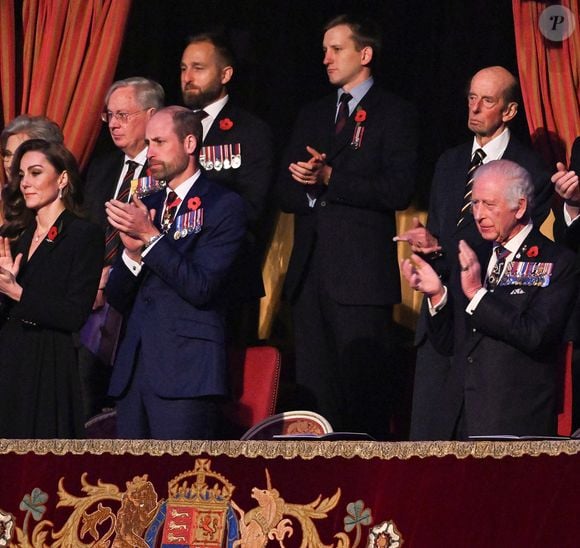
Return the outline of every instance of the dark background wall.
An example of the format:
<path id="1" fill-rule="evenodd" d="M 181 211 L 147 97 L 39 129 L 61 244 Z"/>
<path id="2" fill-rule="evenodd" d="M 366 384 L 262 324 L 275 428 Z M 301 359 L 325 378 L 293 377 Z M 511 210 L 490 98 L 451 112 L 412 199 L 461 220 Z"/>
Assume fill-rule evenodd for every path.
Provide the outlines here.
<path id="1" fill-rule="evenodd" d="M 116 76 L 120 78 L 137 75 L 153 78 L 165 87 L 168 104 L 182 104 L 179 83 L 179 63 L 187 36 L 209 29 L 221 29 L 227 34 L 235 49 L 238 62 L 230 93 L 237 102 L 258 114 L 272 126 L 279 150 L 283 148 L 299 108 L 307 102 L 331 91 L 322 64 L 321 29 L 327 20 L 343 12 L 367 13 L 379 22 L 383 31 L 384 48 L 377 79 L 385 87 L 410 100 L 419 110 L 421 125 L 421 145 L 416 205 L 425 208 L 434 163 L 442 151 L 469 138 L 466 126 L 465 88 L 470 76 L 484 66 L 500 64 L 517 74 L 511 4 L 510 0 L 479 1 L 471 0 L 210 0 L 134 0 Z M 515 130 L 524 139 L 527 133 L 524 114 L 520 114 Z M 101 149 L 110 145 L 108 135 L 104 130 L 97 146 Z"/>

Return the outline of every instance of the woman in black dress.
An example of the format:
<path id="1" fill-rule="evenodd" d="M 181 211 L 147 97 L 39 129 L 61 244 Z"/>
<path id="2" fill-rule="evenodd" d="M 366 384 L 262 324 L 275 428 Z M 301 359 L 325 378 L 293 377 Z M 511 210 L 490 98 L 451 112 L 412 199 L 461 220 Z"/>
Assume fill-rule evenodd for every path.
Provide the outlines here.
<path id="1" fill-rule="evenodd" d="M 25 142 L 17 149 L 12 166 L 10 185 L 3 190 L 6 218 L 0 238 L 0 297 L 2 301 L 0 338 L 0 438 L 66 438 L 83 437 L 82 414 L 77 355 L 79 330 L 88 316 L 97 291 L 102 266 L 104 243 L 101 229 L 77 216 L 80 208 L 80 178 L 74 156 L 62 145 L 35 139 Z"/>

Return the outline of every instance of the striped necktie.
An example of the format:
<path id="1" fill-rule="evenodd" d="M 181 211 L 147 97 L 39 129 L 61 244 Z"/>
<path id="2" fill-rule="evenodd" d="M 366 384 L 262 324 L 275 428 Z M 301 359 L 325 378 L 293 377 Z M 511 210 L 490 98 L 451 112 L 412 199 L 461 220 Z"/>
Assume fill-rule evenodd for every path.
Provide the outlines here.
<path id="1" fill-rule="evenodd" d="M 105 243 L 105 264 L 110 265 L 113 263 L 120 247 L 120 239 L 118 230 L 109 225 L 106 230 Z M 122 202 L 127 202 L 130 196 L 131 182 L 134 178 L 136 170 L 140 164 L 131 160 L 127 160 L 128 169 L 122 181 L 121 185 L 117 194 L 116 199 Z"/>
<path id="2" fill-rule="evenodd" d="M 466 180 L 465 191 L 462 208 L 461 209 L 457 225 L 459 227 L 469 213 L 471 204 L 471 199 L 474 176 L 475 171 L 482 163 L 486 155 L 484 151 L 480 148 L 475 151 L 469 167 Z"/>
<path id="3" fill-rule="evenodd" d="M 181 202 L 181 200 L 172 189 L 167 195 L 162 219 L 162 228 L 164 232 L 167 232 L 175 217 L 176 212 Z"/>
<path id="4" fill-rule="evenodd" d="M 494 251 L 497 259 L 495 264 L 486 281 L 486 289 L 495 289 L 497 286 L 501 278 L 504 267 L 506 260 L 510 253 L 510 251 L 499 243 L 494 247 Z"/>

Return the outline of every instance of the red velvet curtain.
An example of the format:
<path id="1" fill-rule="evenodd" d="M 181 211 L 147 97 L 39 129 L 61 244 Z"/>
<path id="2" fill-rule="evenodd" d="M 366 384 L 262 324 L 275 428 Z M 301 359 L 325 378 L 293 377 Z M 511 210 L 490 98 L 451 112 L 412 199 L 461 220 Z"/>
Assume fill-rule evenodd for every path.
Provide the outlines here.
<path id="1" fill-rule="evenodd" d="M 23 35 L 21 44 L 15 31 L 17 16 L 13 0 L 1 0 L 0 5 L 0 83 L 4 124 L 20 113 L 48 116 L 62 127 L 66 143 L 83 166 L 88 159 L 98 135 L 100 126 L 99 115 L 102 109 L 104 96 L 113 79 L 132 0 L 23 0 L 21 14 Z M 22 82 L 16 81 L 21 73 Z M 21 58 L 16 54 L 22 49 Z"/>
<path id="2" fill-rule="evenodd" d="M 513 12 L 519 75 L 529 128 L 534 146 L 548 164 L 555 167 L 556 160 L 567 161 L 573 141 L 580 133 L 579 73 L 580 69 L 580 23 L 578 19 L 578 0 L 561 0 L 558 4 L 569 9 L 575 16 L 576 28 L 569 38 L 561 41 L 549 41 L 540 32 L 540 16 L 551 4 L 544 1 L 534 0 L 513 0 L 512 4 Z"/>

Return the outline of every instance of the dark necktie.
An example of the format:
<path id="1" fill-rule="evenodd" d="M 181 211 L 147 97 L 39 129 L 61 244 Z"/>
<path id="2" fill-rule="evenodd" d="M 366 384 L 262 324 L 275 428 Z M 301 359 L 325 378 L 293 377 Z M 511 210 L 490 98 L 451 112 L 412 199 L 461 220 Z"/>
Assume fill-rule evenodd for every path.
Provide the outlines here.
<path id="1" fill-rule="evenodd" d="M 120 245 L 120 239 L 118 230 L 109 225 L 106 230 L 105 245 L 105 265 L 111 265 L 114 261 Z M 116 199 L 122 202 L 127 202 L 130 194 L 131 186 L 131 182 L 134 178 L 136 169 L 139 165 L 138 163 L 130 160 L 127 160 L 128 169 L 122 181 L 121 185 L 117 194 Z"/>
<path id="2" fill-rule="evenodd" d="M 501 245 L 499 244 L 494 247 L 494 251 L 496 255 L 497 259 L 496 263 L 492 269 L 486 281 L 486 289 L 495 289 L 499 283 L 506 260 L 510 253 L 510 251 Z"/>
<path id="3" fill-rule="evenodd" d="M 343 93 L 339 99 L 339 104 L 337 116 L 336 118 L 335 133 L 338 134 L 342 131 L 349 117 L 349 112 L 348 103 L 352 97 L 349 93 Z"/>
<path id="4" fill-rule="evenodd" d="M 181 200 L 172 189 L 167 195 L 162 221 L 162 227 L 163 231 L 167 232 L 175 217 L 176 212 L 181 202 Z"/>
<path id="5" fill-rule="evenodd" d="M 473 186 L 474 174 L 476 170 L 482 163 L 486 155 L 484 151 L 480 148 L 475 151 L 468 170 L 466 181 L 464 198 L 457 225 L 458 227 L 462 223 L 469 212 L 471 204 L 472 188 Z"/>

